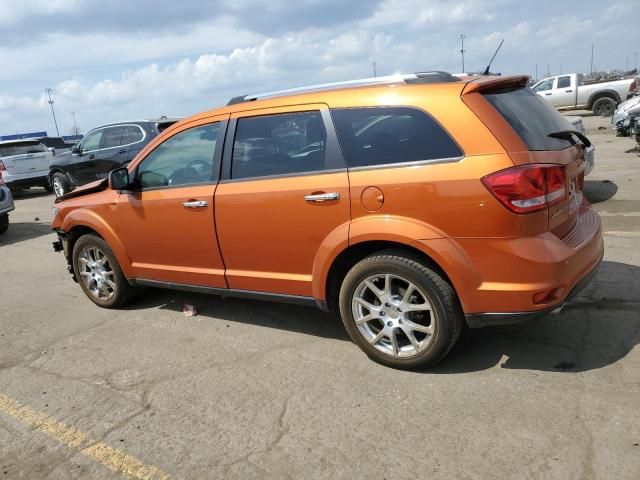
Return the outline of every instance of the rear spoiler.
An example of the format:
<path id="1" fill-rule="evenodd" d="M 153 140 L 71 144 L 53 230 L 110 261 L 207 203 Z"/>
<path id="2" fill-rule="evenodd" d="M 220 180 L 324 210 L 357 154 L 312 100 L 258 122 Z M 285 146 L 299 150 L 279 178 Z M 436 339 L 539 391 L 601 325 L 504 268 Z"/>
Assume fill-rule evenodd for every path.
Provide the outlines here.
<path id="1" fill-rule="evenodd" d="M 463 95 L 476 92 L 478 93 L 505 88 L 512 88 L 525 87 L 529 81 L 529 76 L 520 75 L 518 76 L 509 76 L 505 77 L 491 76 L 482 76 L 467 83 L 462 91 Z"/>

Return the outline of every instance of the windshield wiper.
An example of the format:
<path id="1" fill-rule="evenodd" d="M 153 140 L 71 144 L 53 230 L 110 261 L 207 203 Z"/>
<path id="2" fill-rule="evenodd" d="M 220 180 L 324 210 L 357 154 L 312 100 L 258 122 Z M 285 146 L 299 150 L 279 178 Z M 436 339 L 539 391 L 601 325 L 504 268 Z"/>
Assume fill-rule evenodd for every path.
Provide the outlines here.
<path id="1" fill-rule="evenodd" d="M 553 132 L 548 134 L 547 136 L 552 138 L 556 138 L 570 141 L 574 144 L 576 143 L 573 137 L 577 137 L 585 146 L 587 148 L 591 147 L 591 142 L 585 135 L 578 131 L 574 130 L 562 130 L 564 131 Z"/>

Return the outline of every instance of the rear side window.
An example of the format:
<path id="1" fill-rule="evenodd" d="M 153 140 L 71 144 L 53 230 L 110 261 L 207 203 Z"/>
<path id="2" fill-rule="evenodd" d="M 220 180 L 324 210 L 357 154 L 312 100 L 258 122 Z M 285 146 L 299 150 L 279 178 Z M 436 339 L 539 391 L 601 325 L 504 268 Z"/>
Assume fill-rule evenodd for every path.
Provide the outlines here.
<path id="1" fill-rule="evenodd" d="M 231 178 L 235 179 L 301 173 L 325 170 L 325 154 L 327 134 L 320 111 L 310 111 L 243 118 L 238 120 L 233 149 Z"/>
<path id="2" fill-rule="evenodd" d="M 141 141 L 143 138 L 143 133 L 139 127 L 135 126 L 125 126 L 123 129 L 120 145 L 127 145 Z"/>
<path id="3" fill-rule="evenodd" d="M 372 107 L 362 108 L 333 109 L 331 113 L 334 120 L 339 140 L 347 163 L 350 168 L 460 157 L 464 154 L 447 132 L 431 117 L 421 110 L 405 107 Z"/>
<path id="4" fill-rule="evenodd" d="M 483 96 L 493 105 L 521 138 L 531 151 L 560 150 L 571 146 L 571 142 L 567 140 L 548 137 L 550 133 L 574 129 L 571 125 L 553 106 L 537 95 L 530 88 L 510 88 L 487 93 Z"/>
<path id="5" fill-rule="evenodd" d="M 559 77 L 557 83 L 557 88 L 566 88 L 571 86 L 571 77 L 569 76 L 562 76 L 564 77 Z"/>
<path id="6" fill-rule="evenodd" d="M 48 150 L 45 146 L 38 141 L 30 141 L 26 142 L 22 142 L 10 143 L 5 143 L 0 145 L 0 157 L 4 157 L 34 153 L 47 152 Z"/>

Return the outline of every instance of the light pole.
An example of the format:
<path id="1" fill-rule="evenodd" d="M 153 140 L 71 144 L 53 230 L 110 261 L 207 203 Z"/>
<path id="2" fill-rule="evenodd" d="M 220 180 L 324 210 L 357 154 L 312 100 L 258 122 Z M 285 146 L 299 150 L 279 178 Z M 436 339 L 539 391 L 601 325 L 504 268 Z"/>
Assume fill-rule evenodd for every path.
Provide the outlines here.
<path id="1" fill-rule="evenodd" d="M 464 56 L 465 51 L 464 46 L 464 40 L 466 37 L 466 35 L 464 34 L 460 34 L 459 36 L 461 40 L 461 47 L 460 51 L 461 55 L 462 69 L 461 73 L 464 73 L 465 71 Z"/>
<path id="2" fill-rule="evenodd" d="M 373 67 L 373 76 L 376 77 L 377 77 L 377 71 L 376 66 L 377 68 L 377 63 L 375 61 L 372 63 Z"/>
<path id="3" fill-rule="evenodd" d="M 78 129 L 75 114 L 75 112 L 71 112 L 74 122 L 74 135 L 77 136 L 78 134 Z"/>
<path id="4" fill-rule="evenodd" d="M 54 110 L 53 104 L 54 102 L 51 97 L 52 89 L 50 88 L 46 88 L 45 91 L 47 94 L 49 99 L 48 102 L 50 105 L 54 122 L 56 130 L 57 136 L 60 136 Z"/>

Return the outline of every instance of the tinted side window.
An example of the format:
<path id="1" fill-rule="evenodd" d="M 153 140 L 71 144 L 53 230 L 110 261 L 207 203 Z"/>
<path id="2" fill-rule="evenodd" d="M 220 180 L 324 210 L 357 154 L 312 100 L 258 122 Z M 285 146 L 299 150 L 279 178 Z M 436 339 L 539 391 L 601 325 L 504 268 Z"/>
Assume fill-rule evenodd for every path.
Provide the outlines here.
<path id="1" fill-rule="evenodd" d="M 559 77 L 557 83 L 557 88 L 566 88 L 571 86 L 571 80 L 570 76 L 562 76 L 564 77 Z"/>
<path id="2" fill-rule="evenodd" d="M 431 117 L 418 109 L 403 107 L 373 107 L 365 108 L 332 109 L 332 114 L 341 146 L 348 166 L 355 167 L 389 164 L 426 160 L 461 157 L 463 153 L 446 131 Z"/>
<path id="3" fill-rule="evenodd" d="M 138 142 L 142 140 L 144 135 L 140 128 L 135 126 L 125 126 L 123 129 L 120 145 L 126 145 Z"/>
<path id="4" fill-rule="evenodd" d="M 143 160 L 138 169 L 138 181 L 142 188 L 183 185 L 211 182 L 213 162 L 220 126 L 219 122 L 189 129 L 172 136 L 157 147 Z"/>
<path id="5" fill-rule="evenodd" d="M 109 127 L 104 129 L 102 137 L 100 143 L 100 148 L 110 148 L 115 147 L 120 145 L 120 140 L 123 128 L 124 127 L 119 126 L 117 127 Z"/>
<path id="6" fill-rule="evenodd" d="M 83 150 L 87 151 L 96 150 L 99 148 L 100 143 L 103 133 L 104 129 L 100 129 L 88 134 L 82 141 L 80 146 Z"/>
<path id="7" fill-rule="evenodd" d="M 310 111 L 245 118 L 238 119 L 233 149 L 231 178 L 235 179 L 317 171 L 325 170 L 326 129 L 319 111 Z"/>

